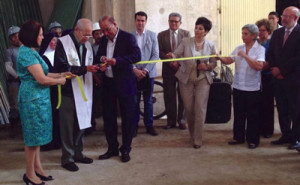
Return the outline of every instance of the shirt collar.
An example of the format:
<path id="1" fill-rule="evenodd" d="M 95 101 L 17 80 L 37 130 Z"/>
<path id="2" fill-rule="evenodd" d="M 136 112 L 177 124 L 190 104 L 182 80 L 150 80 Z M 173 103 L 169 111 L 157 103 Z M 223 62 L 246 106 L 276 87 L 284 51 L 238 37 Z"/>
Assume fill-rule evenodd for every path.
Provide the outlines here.
<path id="1" fill-rule="evenodd" d="M 145 34 L 145 30 L 144 28 L 142 35 L 139 34 L 137 30 L 135 32 L 136 35 L 139 36 L 146 35 Z"/>
<path id="2" fill-rule="evenodd" d="M 179 30 L 178 28 L 175 32 L 174 30 L 176 36 L 178 34 L 178 30 Z M 170 30 L 169 28 L 170 32 L 171 36 L 173 32 L 171 29 Z"/>
<path id="3" fill-rule="evenodd" d="M 115 43 L 119 32 L 119 28 L 117 28 L 117 32 L 113 40 L 112 42 L 109 38 L 108 39 L 109 41 L 114 43 Z"/>
<path id="4" fill-rule="evenodd" d="M 285 28 L 285 31 L 289 30 L 290 33 L 288 34 L 292 34 L 291 33 L 297 24 L 297 21 L 294 26 L 292 28 L 288 29 Z"/>

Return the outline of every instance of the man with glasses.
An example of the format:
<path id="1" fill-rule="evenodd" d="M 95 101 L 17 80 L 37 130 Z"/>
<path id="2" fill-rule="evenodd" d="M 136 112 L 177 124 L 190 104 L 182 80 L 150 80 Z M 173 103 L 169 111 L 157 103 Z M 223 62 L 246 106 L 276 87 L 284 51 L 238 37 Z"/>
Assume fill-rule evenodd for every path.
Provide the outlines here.
<path id="1" fill-rule="evenodd" d="M 183 103 L 180 95 L 178 86 L 178 82 L 175 76 L 175 74 L 179 67 L 179 62 L 169 62 L 167 63 L 163 63 L 162 70 L 163 83 L 164 91 L 164 101 L 166 110 L 167 118 L 167 124 L 164 129 L 168 129 L 176 127 L 176 121 L 179 125 L 179 128 L 183 130 L 186 129 L 186 119 L 184 113 Z M 170 52 L 174 52 L 179 45 L 183 38 L 190 37 L 189 31 L 185 30 L 179 28 L 182 22 L 181 23 L 182 16 L 178 13 L 171 13 L 169 16 L 169 29 L 163 31 L 158 34 L 159 52 L 159 57 L 162 59 L 167 59 L 166 54 Z M 177 104 L 177 93 L 178 95 L 178 107 Z"/>
<path id="2" fill-rule="evenodd" d="M 134 124 L 136 93 L 137 93 L 136 80 L 132 65 L 133 64 L 141 60 L 141 53 L 139 48 L 133 35 L 124 31 L 117 27 L 117 24 L 113 17 L 108 16 L 104 16 L 99 22 L 101 28 L 105 36 L 101 38 L 95 62 L 99 63 L 100 70 L 104 72 L 102 85 L 103 91 L 103 112 L 104 128 L 108 145 L 108 149 L 107 152 L 99 156 L 99 160 L 103 160 L 108 159 L 114 156 L 119 156 L 119 152 L 121 152 L 121 162 L 128 162 L 130 158 L 129 154 L 131 150 L 132 137 Z M 117 100 L 119 103 L 120 111 L 122 122 L 121 120 L 122 128 L 122 144 L 120 148 L 117 137 L 118 136 L 117 117 Z"/>
<path id="3" fill-rule="evenodd" d="M 59 109 L 59 113 L 60 131 L 62 151 L 61 163 L 62 167 L 70 171 L 78 171 L 79 169 L 75 162 L 88 164 L 93 162 L 93 160 L 83 155 L 83 145 L 84 129 L 91 127 L 92 100 L 93 84 L 92 73 L 96 72 L 100 67 L 93 65 L 93 50 L 88 40 L 91 36 L 92 32 L 92 22 L 88 19 L 79 19 L 75 27 L 73 32 L 58 39 L 54 59 L 54 67 L 56 72 L 64 72 L 68 71 L 78 76 L 81 80 L 87 101 L 83 100 L 82 94 L 76 78 L 70 79 L 67 80 L 65 85 L 61 87 L 61 95 L 62 93 L 61 105 Z"/>
<path id="4" fill-rule="evenodd" d="M 300 27 L 297 23 L 300 13 L 298 8 L 292 6 L 285 9 L 281 17 L 283 27 L 274 31 L 267 54 L 266 59 L 269 63 L 271 68 L 271 72 L 275 80 L 274 81 L 275 96 L 276 100 L 280 127 L 282 135 L 278 140 L 270 142 L 273 144 L 278 145 L 290 143 L 289 149 L 295 149 L 300 147 L 300 136 L 297 132 L 300 121 L 297 115 L 300 104 L 297 105 L 299 90 L 299 86 L 300 82 L 299 78 L 300 70 Z"/>

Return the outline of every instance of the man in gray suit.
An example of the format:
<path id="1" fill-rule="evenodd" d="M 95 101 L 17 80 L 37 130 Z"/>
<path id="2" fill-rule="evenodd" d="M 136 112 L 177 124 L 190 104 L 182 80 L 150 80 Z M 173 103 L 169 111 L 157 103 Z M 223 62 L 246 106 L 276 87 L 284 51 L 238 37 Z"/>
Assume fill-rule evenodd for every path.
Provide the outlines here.
<path id="1" fill-rule="evenodd" d="M 163 83 L 164 91 L 164 99 L 167 117 L 167 125 L 164 129 L 168 129 L 176 127 L 176 120 L 178 123 L 180 129 L 186 129 L 186 121 L 183 111 L 184 113 L 183 103 L 179 91 L 178 85 L 178 81 L 175 76 L 175 74 L 179 67 L 179 62 L 172 62 L 170 63 L 163 63 L 162 70 Z M 159 58 L 164 59 L 169 58 L 165 55 L 170 52 L 174 52 L 179 45 L 183 38 L 190 37 L 189 31 L 185 30 L 179 28 L 182 22 L 181 23 L 182 16 L 178 13 L 171 13 L 169 16 L 169 29 L 163 31 L 158 34 L 159 52 Z M 178 92 L 178 114 L 177 111 L 177 96 L 176 98 Z"/>
<path id="2" fill-rule="evenodd" d="M 144 108 L 144 123 L 147 129 L 147 133 L 153 136 L 157 136 L 158 135 L 153 126 L 153 107 L 152 96 L 154 84 L 154 77 L 157 77 L 156 65 L 154 62 L 149 64 L 133 64 L 133 70 L 136 76 L 137 80 L 138 93 L 137 95 L 136 110 L 135 129 L 133 134 L 134 138 L 137 134 L 138 125 L 140 116 L 139 113 L 139 108 L 141 93 L 143 94 Z M 159 54 L 158 43 L 157 38 L 155 33 L 151 31 L 144 29 L 147 22 L 147 13 L 140 11 L 135 14 L 135 19 L 136 29 L 133 33 L 137 41 L 139 47 L 141 51 L 142 56 L 141 61 L 155 60 L 159 60 Z"/>

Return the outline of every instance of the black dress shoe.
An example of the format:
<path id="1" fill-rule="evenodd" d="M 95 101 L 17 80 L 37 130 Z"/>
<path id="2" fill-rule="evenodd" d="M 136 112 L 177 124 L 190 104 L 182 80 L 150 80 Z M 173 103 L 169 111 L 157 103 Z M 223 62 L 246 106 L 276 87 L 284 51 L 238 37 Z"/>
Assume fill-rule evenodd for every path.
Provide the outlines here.
<path id="1" fill-rule="evenodd" d="M 193 145 L 193 148 L 198 149 L 202 146 L 200 145 Z"/>
<path id="2" fill-rule="evenodd" d="M 83 158 L 78 160 L 75 159 L 75 162 L 87 164 L 89 164 L 93 163 L 93 159 L 86 157 Z"/>
<path id="3" fill-rule="evenodd" d="M 158 135 L 154 128 L 152 127 L 147 127 L 147 133 L 153 136 L 157 136 Z"/>
<path id="4" fill-rule="evenodd" d="M 186 124 L 179 124 L 179 129 L 183 130 L 187 129 Z"/>
<path id="5" fill-rule="evenodd" d="M 43 181 L 50 181 L 55 179 L 51 176 L 47 176 L 47 177 L 39 174 L 36 172 L 35 172 L 37 177 L 38 177 Z"/>
<path id="6" fill-rule="evenodd" d="M 133 132 L 132 137 L 136 137 L 137 136 L 137 132 L 138 132 L 136 128 Z"/>
<path id="7" fill-rule="evenodd" d="M 26 175 L 25 173 L 23 176 L 23 180 L 26 184 L 27 185 L 45 185 L 45 182 L 44 182 L 38 183 L 40 184 L 35 183 L 29 179 Z"/>
<path id="8" fill-rule="evenodd" d="M 129 153 L 125 152 L 121 154 L 121 161 L 125 163 L 126 162 L 130 161 L 131 157 L 130 159 Z"/>
<path id="9" fill-rule="evenodd" d="M 62 167 L 68 170 L 69 171 L 70 171 L 74 172 L 79 170 L 78 166 L 73 162 L 69 162 L 71 163 L 67 163 L 63 165 L 62 166 Z"/>
<path id="10" fill-rule="evenodd" d="M 105 154 L 99 156 L 99 160 L 103 160 L 108 159 L 115 156 L 119 156 L 119 151 L 112 151 L 108 150 Z"/>
<path id="11" fill-rule="evenodd" d="M 168 125 L 164 127 L 164 129 L 168 129 L 175 128 L 177 126 L 173 125 Z"/>
<path id="12" fill-rule="evenodd" d="M 285 137 L 280 137 L 282 138 L 277 139 L 279 140 L 271 141 L 271 144 L 275 145 L 279 145 L 286 144 L 291 142 L 291 140 Z"/>
<path id="13" fill-rule="evenodd" d="M 272 134 L 264 134 L 263 137 L 266 138 L 270 138 L 274 135 Z"/>
<path id="14" fill-rule="evenodd" d="M 257 145 L 253 143 L 249 143 L 248 146 L 249 149 L 254 149 L 258 146 Z"/>
<path id="15" fill-rule="evenodd" d="M 300 153 L 300 147 L 296 149 L 298 150 L 297 151 Z"/>
<path id="16" fill-rule="evenodd" d="M 298 149 L 300 146 L 300 142 L 298 141 L 297 141 L 293 143 L 287 148 L 290 149 Z"/>
<path id="17" fill-rule="evenodd" d="M 230 145 L 235 145 L 240 144 L 244 144 L 244 142 L 233 140 L 232 140 L 227 143 Z"/>

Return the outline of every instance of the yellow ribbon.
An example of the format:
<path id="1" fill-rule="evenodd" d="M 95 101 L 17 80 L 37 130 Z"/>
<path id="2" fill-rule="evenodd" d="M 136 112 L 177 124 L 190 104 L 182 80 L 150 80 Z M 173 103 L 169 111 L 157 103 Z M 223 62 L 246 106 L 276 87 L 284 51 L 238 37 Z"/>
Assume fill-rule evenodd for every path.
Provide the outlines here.
<path id="1" fill-rule="evenodd" d="M 61 104 L 61 85 L 59 84 L 57 85 L 58 91 L 58 103 L 56 109 L 60 109 L 59 108 Z"/>
<path id="2" fill-rule="evenodd" d="M 82 83 L 79 77 L 80 76 L 76 76 L 76 79 L 80 88 L 82 96 L 82 98 L 85 100 L 83 101 L 87 101 L 86 95 L 85 94 Z M 61 85 L 57 85 L 58 87 L 58 103 L 56 109 L 60 109 L 59 108 L 61 104 Z M 69 75 L 65 77 L 68 79 L 72 77 Z"/>
<path id="3" fill-rule="evenodd" d="M 82 97 L 84 100 L 84 101 L 88 101 L 87 100 L 83 87 L 82 83 L 79 77 L 80 76 L 76 76 L 77 81 L 81 91 Z"/>
<path id="4" fill-rule="evenodd" d="M 209 55 L 205 56 L 201 56 L 189 57 L 178 58 L 174 58 L 159 60 L 145 61 L 141 61 L 135 64 L 146 64 L 150 63 L 165 62 L 181 61 L 187 60 L 191 60 L 198 59 L 208 58 L 217 57 L 217 55 Z M 232 57 L 236 55 L 231 55 L 229 56 L 218 56 L 221 57 Z"/>

